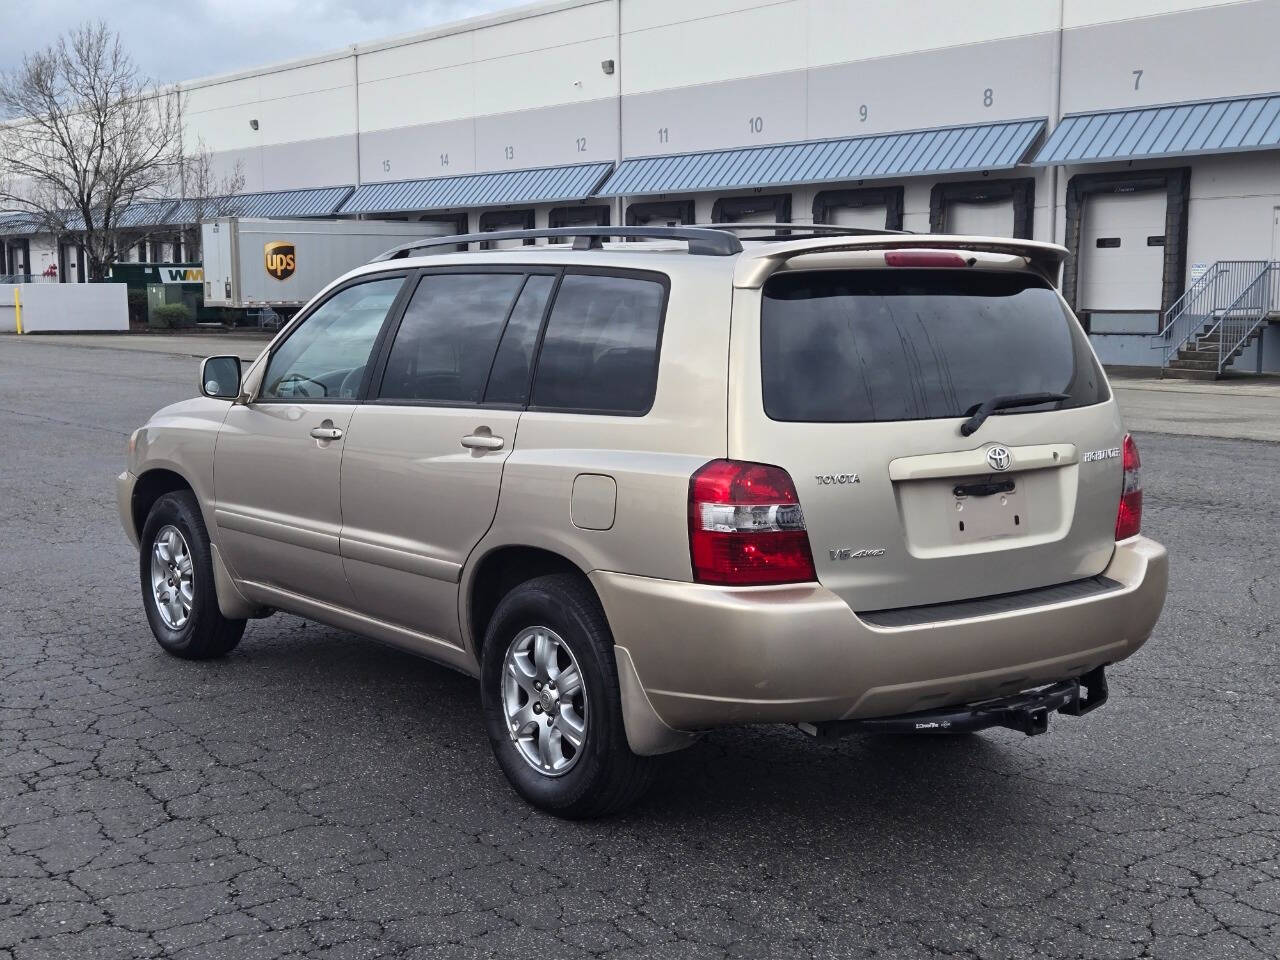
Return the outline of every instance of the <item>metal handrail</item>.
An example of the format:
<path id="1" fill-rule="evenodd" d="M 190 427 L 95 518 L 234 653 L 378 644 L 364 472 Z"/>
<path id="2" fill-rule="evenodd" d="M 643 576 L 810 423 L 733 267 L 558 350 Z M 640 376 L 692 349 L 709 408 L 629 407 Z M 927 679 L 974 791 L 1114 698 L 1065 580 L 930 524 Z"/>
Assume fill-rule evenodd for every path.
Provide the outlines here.
<path id="1" fill-rule="evenodd" d="M 1151 338 L 1151 348 L 1164 350 L 1163 363 L 1166 367 L 1172 355 L 1217 322 L 1219 315 L 1238 300 L 1243 292 L 1263 274 L 1270 262 L 1265 260 L 1219 260 L 1164 312 L 1162 330 Z"/>
<path id="2" fill-rule="evenodd" d="M 1216 332 L 1218 352 L 1217 370 L 1219 374 L 1234 360 L 1236 352 L 1244 346 L 1262 324 L 1269 321 L 1270 315 L 1277 305 L 1277 294 L 1280 290 L 1280 263 L 1269 262 L 1249 286 L 1245 288 L 1233 302 L 1221 312 L 1213 326 L 1197 339 L 1197 345 L 1206 340 L 1211 340 Z"/>
<path id="3" fill-rule="evenodd" d="M 1202 291 L 1213 282 L 1226 269 L 1221 262 L 1217 262 L 1183 292 L 1164 313 L 1164 324 L 1162 324 L 1162 332 L 1168 326 L 1170 318 L 1176 317 L 1185 307 L 1190 300 L 1201 295 Z"/>

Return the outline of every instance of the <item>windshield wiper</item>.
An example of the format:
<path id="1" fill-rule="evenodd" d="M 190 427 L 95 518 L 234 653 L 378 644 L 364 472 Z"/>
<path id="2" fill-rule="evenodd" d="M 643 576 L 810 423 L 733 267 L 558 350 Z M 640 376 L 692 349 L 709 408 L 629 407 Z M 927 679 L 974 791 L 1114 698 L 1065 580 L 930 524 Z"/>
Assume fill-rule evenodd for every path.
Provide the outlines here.
<path id="1" fill-rule="evenodd" d="M 978 430 L 991 414 L 998 410 L 1034 405 L 1070 399 L 1069 394 L 1048 392 L 1000 395 L 991 398 L 969 409 L 970 418 L 961 425 L 960 432 L 963 436 L 970 436 Z"/>

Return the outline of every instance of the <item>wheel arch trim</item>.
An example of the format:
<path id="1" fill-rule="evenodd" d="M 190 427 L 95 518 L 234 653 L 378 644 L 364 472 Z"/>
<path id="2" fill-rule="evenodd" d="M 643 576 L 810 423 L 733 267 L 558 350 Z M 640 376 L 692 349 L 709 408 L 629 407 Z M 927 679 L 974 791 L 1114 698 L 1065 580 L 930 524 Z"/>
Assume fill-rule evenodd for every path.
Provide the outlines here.
<path id="1" fill-rule="evenodd" d="M 481 585 L 477 578 L 479 573 L 500 554 L 527 551 L 535 552 L 579 574 L 590 585 L 591 566 L 570 544 L 533 538 L 527 538 L 519 542 L 482 541 L 474 548 L 463 567 L 459 580 L 458 599 L 458 612 L 460 632 L 464 647 L 478 664 L 483 640 L 483 629 L 477 630 L 473 618 L 478 589 Z M 543 569 L 532 574 L 530 578 L 549 571 Z"/>

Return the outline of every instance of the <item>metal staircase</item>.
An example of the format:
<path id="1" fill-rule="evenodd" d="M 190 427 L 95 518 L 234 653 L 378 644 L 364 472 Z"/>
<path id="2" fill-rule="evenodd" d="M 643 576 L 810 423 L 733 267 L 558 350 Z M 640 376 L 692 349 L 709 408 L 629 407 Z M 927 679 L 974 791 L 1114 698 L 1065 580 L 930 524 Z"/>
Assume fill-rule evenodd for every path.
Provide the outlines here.
<path id="1" fill-rule="evenodd" d="M 1268 323 L 1280 319 L 1280 261 L 1251 261 L 1218 261 L 1165 312 L 1163 330 L 1152 338 L 1152 348 L 1164 350 L 1162 367 L 1164 376 L 1188 379 L 1218 379 L 1249 345 L 1262 337 Z"/>

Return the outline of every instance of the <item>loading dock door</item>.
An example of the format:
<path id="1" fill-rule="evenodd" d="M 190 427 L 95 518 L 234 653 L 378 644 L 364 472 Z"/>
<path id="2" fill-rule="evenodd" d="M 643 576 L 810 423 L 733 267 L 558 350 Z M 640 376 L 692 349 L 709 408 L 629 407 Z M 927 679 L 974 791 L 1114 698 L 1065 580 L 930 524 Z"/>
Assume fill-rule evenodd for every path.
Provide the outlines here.
<path id="1" fill-rule="evenodd" d="M 723 222 L 735 224 L 749 224 L 753 223 L 768 224 L 778 222 L 777 216 L 771 211 L 764 211 L 737 215 L 726 218 Z M 738 233 L 738 237 L 746 237 L 756 235 L 770 235 L 776 232 L 767 228 L 759 231 L 745 230 Z"/>
<path id="2" fill-rule="evenodd" d="M 746 213 L 728 216 L 723 222 L 735 224 L 759 223 L 766 224 L 777 222 L 776 215 L 771 211 L 758 211 L 756 212 Z"/>
<path id="3" fill-rule="evenodd" d="M 773 224 L 791 222 L 791 194 L 777 194 L 769 195 L 755 194 L 755 195 L 719 198 L 713 202 L 711 217 L 713 223 L 738 224 Z M 775 231 L 766 229 L 761 231 L 741 231 L 738 236 L 769 235 Z"/>
<path id="4" fill-rule="evenodd" d="M 1091 194 L 1084 205 L 1081 238 L 1079 278 L 1079 305 L 1082 311 L 1160 311 L 1162 299 L 1166 210 L 1167 199 L 1165 190 L 1147 190 L 1142 192 Z"/>
<path id="5" fill-rule="evenodd" d="M 479 224 L 480 232 L 497 232 L 530 229 L 534 228 L 534 211 L 530 210 L 488 211 L 481 214 Z M 533 240 L 516 240 L 485 241 L 481 249 L 506 249 L 532 244 Z"/>
<path id="6" fill-rule="evenodd" d="M 691 224 L 695 221 L 695 205 L 692 199 L 666 201 L 643 201 L 629 204 L 626 210 L 625 224 L 635 226 L 673 226 Z"/>
<path id="7" fill-rule="evenodd" d="M 678 215 L 663 215 L 646 213 L 637 214 L 633 216 L 634 223 L 630 225 L 641 226 L 679 226 L 686 225 L 684 218 Z"/>
<path id="8" fill-rule="evenodd" d="M 947 233 L 976 236 L 1014 237 L 1014 208 L 1012 199 L 986 202 L 954 201 L 948 204 L 946 211 Z"/>
<path id="9" fill-rule="evenodd" d="M 836 225 L 872 229 L 885 229 L 887 220 L 887 207 L 882 204 L 854 207 L 830 207 L 827 212 L 827 222 Z"/>

